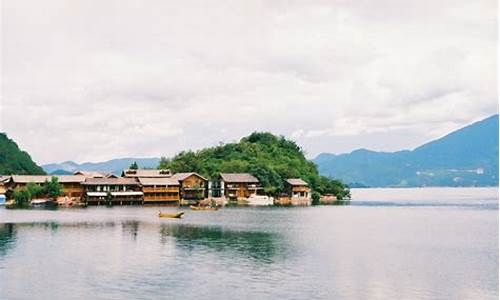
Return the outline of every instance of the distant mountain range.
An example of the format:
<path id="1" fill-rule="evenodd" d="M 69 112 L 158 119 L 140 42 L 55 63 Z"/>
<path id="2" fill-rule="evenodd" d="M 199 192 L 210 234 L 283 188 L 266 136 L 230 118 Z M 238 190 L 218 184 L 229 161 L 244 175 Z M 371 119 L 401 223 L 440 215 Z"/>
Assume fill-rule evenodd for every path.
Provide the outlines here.
<path id="1" fill-rule="evenodd" d="M 321 175 L 339 179 L 353 187 L 410 187 L 433 186 L 498 186 L 499 124 L 499 118 L 497 114 L 488 118 L 465 127 L 438 139 L 425 144 L 413 150 L 405 150 L 394 152 L 379 152 L 363 149 L 356 150 L 350 153 L 340 155 L 324 153 L 316 157 L 313 162 L 317 164 Z M 70 174 L 78 170 L 109 172 L 119 175 L 123 169 L 128 168 L 135 160 L 141 168 L 157 168 L 160 158 L 124 158 L 94 163 L 89 162 L 80 164 L 70 161 L 60 163 L 43 165 L 42 168 L 49 174 Z"/>
<path id="2" fill-rule="evenodd" d="M 40 166 L 49 174 L 58 175 L 71 174 L 78 170 L 89 171 L 97 171 L 116 174 L 116 175 L 120 175 L 123 169 L 128 168 L 133 162 L 137 162 L 140 168 L 157 168 L 160 160 L 159 158 L 124 158 L 120 159 L 115 159 L 103 162 L 98 162 L 94 163 L 90 162 L 79 164 L 72 161 L 68 161 L 61 163 L 53 163 Z"/>
<path id="3" fill-rule="evenodd" d="M 364 149 L 359 149 L 347 154 L 321 154 L 313 160 L 318 166 L 320 174 L 339 179 L 352 186 L 389 187 L 453 186 L 498 186 L 499 130 L 499 118 L 497 114 L 465 127 L 438 139 L 425 144 L 411 151 L 407 150 L 392 152 L 377 152 Z"/>

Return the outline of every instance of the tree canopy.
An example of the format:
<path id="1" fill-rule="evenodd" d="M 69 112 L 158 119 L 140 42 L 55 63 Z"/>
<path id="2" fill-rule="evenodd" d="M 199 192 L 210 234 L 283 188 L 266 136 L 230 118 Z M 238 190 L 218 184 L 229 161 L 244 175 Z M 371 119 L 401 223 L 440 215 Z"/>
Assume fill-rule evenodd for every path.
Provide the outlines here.
<path id="1" fill-rule="evenodd" d="M 6 134 L 0 132 L 0 174 L 4 175 L 17 174 L 44 175 L 45 173 L 42 168 L 35 164 L 28 153 L 23 151 L 19 149 L 18 145 L 12 140 L 8 138 Z"/>
<path id="2" fill-rule="evenodd" d="M 196 172 L 206 177 L 215 178 L 221 173 L 239 173 L 244 172 L 251 173 L 259 179 L 267 194 L 278 194 L 284 191 L 284 181 L 289 178 L 301 178 L 310 184 L 313 190 L 322 194 L 330 193 L 336 195 L 340 200 L 350 196 L 348 188 L 340 181 L 320 176 L 314 163 L 306 159 L 303 151 L 294 141 L 288 140 L 281 136 L 276 136 L 267 132 L 255 132 L 243 138 L 237 143 L 230 143 L 195 151 L 185 151 L 181 152 L 171 159 L 161 158 L 159 168 L 169 168 L 173 173 L 184 172 Z"/>

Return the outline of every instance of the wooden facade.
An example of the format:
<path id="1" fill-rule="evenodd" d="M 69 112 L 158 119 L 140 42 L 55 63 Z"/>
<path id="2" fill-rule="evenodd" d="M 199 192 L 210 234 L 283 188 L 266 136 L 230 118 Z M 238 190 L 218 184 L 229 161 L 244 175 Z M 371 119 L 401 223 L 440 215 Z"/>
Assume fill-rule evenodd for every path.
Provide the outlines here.
<path id="1" fill-rule="evenodd" d="M 142 178 L 142 177 L 138 179 L 142 187 L 142 191 L 144 195 L 144 204 L 180 204 L 180 185 L 177 179 L 169 178 Z"/>
<path id="2" fill-rule="evenodd" d="M 139 184 L 139 182 L 132 178 L 88 178 L 81 184 L 84 186 L 85 192 L 84 202 L 88 205 L 120 205 L 143 204 L 143 193 Z"/>
<path id="3" fill-rule="evenodd" d="M 84 193 L 83 187 L 81 184 L 85 181 L 85 177 L 80 175 L 55 175 L 51 176 L 47 175 L 40 176 L 24 175 L 13 175 L 7 186 L 9 190 L 13 190 L 17 188 L 21 188 L 25 187 L 29 183 L 33 183 L 41 185 L 46 181 L 50 181 L 52 177 L 58 178 L 58 182 L 62 187 L 63 196 L 79 201 L 82 197 Z"/>
<path id="4" fill-rule="evenodd" d="M 188 203 L 192 203 L 197 202 L 206 198 L 208 193 L 207 190 L 208 184 L 208 180 L 202 176 L 193 172 L 188 173 L 178 173 L 173 175 L 172 178 L 179 181 L 180 187 L 180 195 L 181 199 Z"/>
<path id="5" fill-rule="evenodd" d="M 287 193 L 288 198 L 289 196 L 290 205 L 295 205 L 299 206 L 310 205 L 311 203 L 311 190 L 307 182 L 299 178 L 293 178 L 291 179 L 287 179 L 285 186 Z"/>
<path id="6" fill-rule="evenodd" d="M 242 200 L 246 199 L 253 194 L 257 195 L 262 189 L 260 183 L 258 179 L 252 175 L 248 173 L 220 173 L 220 184 L 219 186 L 221 190 L 220 193 L 230 200 Z"/>

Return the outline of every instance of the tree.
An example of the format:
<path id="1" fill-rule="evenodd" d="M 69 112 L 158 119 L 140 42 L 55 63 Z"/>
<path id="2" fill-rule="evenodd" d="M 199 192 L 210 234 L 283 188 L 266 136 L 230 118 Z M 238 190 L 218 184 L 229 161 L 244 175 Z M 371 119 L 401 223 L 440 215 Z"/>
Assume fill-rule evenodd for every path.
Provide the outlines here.
<path id="1" fill-rule="evenodd" d="M 12 195 L 13 200 L 14 198 L 15 203 L 15 207 L 20 208 L 26 208 L 30 206 L 31 202 L 31 196 L 27 189 L 25 188 L 20 188 L 16 189 L 15 189 Z"/>
<path id="2" fill-rule="evenodd" d="M 282 136 L 277 136 L 267 132 L 255 132 L 243 138 L 237 143 L 221 144 L 215 147 L 207 148 L 197 151 L 185 151 L 181 152 L 171 159 L 162 158 L 159 165 L 161 169 L 170 169 L 173 173 L 184 172 L 196 172 L 206 177 L 215 178 L 220 172 L 229 173 L 250 173 L 259 179 L 266 194 L 276 195 L 284 191 L 284 181 L 289 178 L 300 178 L 306 181 L 313 190 L 321 194 L 328 193 L 336 195 L 338 199 L 345 199 L 350 197 L 349 190 L 342 182 L 319 175 L 316 165 L 312 162 L 307 160 L 303 151 L 294 141 L 287 140 Z"/>
<path id="3" fill-rule="evenodd" d="M 62 187 L 59 183 L 57 177 L 53 176 L 50 181 L 46 180 L 43 185 L 43 194 L 44 194 L 50 198 L 56 198 L 63 194 Z"/>
<path id="4" fill-rule="evenodd" d="M 30 196 L 30 199 L 36 198 L 42 196 L 44 192 L 44 188 L 38 184 L 31 182 L 26 185 L 26 189 L 28 192 Z"/>
<path id="5" fill-rule="evenodd" d="M 136 161 L 135 161 L 130 165 L 129 169 L 134 170 L 140 169 L 139 168 L 139 167 Z"/>
<path id="6" fill-rule="evenodd" d="M 319 205 L 320 203 L 320 194 L 317 192 L 312 192 L 311 199 L 312 197 L 312 205 Z"/>

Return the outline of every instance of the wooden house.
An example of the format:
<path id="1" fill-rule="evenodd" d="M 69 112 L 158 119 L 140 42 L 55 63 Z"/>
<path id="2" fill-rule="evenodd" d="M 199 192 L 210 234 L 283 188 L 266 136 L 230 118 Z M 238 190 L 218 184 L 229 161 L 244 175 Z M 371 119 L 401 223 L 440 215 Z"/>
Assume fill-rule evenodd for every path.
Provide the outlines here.
<path id="1" fill-rule="evenodd" d="M 220 191 L 213 193 L 219 193 L 224 196 L 229 200 L 247 199 L 250 195 L 254 194 L 258 194 L 262 189 L 259 181 L 256 177 L 251 174 L 247 173 L 221 173 L 219 178 L 220 182 L 219 189 L 220 187 Z"/>
<path id="2" fill-rule="evenodd" d="M 143 204 L 143 195 L 139 182 L 133 178 L 87 178 L 82 184 L 84 187 L 85 193 L 84 202 L 89 205 L 116 205 Z"/>
<path id="3" fill-rule="evenodd" d="M 305 206 L 311 204 L 311 190 L 307 182 L 299 178 L 293 178 L 285 180 L 285 194 L 279 197 L 276 204 L 284 205 Z"/>
<path id="4" fill-rule="evenodd" d="M 171 171 L 167 169 L 127 169 L 122 171 L 122 177 L 131 178 L 158 178 L 171 177 L 172 175 Z"/>
<path id="5" fill-rule="evenodd" d="M 180 185 L 180 197 L 186 204 L 195 203 L 206 198 L 207 196 L 207 188 L 208 180 L 202 176 L 198 174 L 193 172 L 187 173 L 177 173 L 172 176 L 172 178 L 178 181 Z"/>
<path id="6" fill-rule="evenodd" d="M 139 177 L 138 180 L 141 185 L 144 196 L 144 204 L 179 204 L 180 200 L 180 184 L 178 180 L 173 178 L 151 178 Z"/>
<path id="7" fill-rule="evenodd" d="M 50 181 L 52 177 L 58 178 L 58 182 L 62 187 L 63 196 L 65 196 L 76 200 L 80 200 L 82 198 L 84 191 L 81 183 L 85 181 L 85 177 L 80 175 L 16 175 L 12 175 L 8 187 L 11 191 L 17 188 L 23 188 L 29 183 L 33 183 L 41 185 L 46 181 Z"/>
<path id="8" fill-rule="evenodd" d="M 2 199 L 0 202 L 5 202 L 6 195 L 7 191 L 7 186 L 10 180 L 11 180 L 11 176 L 0 176 L 0 196 Z"/>

